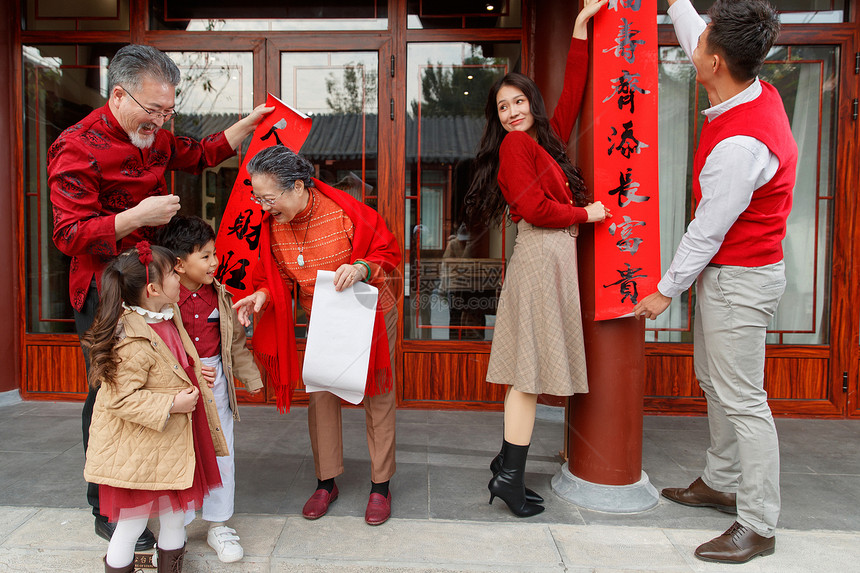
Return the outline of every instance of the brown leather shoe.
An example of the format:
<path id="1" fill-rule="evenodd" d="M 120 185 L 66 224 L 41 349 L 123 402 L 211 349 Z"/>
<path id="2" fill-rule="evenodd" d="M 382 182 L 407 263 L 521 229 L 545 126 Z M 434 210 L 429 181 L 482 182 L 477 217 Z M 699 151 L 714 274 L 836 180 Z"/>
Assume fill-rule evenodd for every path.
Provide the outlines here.
<path id="1" fill-rule="evenodd" d="M 661 493 L 663 497 L 680 504 L 695 507 L 711 507 L 723 512 L 731 514 L 737 514 L 736 498 L 736 494 L 720 492 L 713 489 L 706 485 L 700 477 L 695 480 L 688 488 L 664 488 Z"/>
<path id="2" fill-rule="evenodd" d="M 775 550 L 775 537 L 766 538 L 761 536 L 751 529 L 735 522 L 726 532 L 710 541 L 703 544 L 696 549 L 695 556 L 704 561 L 726 563 L 744 563 L 757 556 L 765 556 L 773 554 Z"/>
<path id="3" fill-rule="evenodd" d="M 366 510 L 365 520 L 368 525 L 379 525 L 385 523 L 389 518 L 391 514 L 391 502 L 392 498 L 390 490 L 387 496 L 377 493 L 370 494 Z"/>
<path id="4" fill-rule="evenodd" d="M 304 506 L 302 513 L 303 517 L 312 520 L 317 519 L 325 515 L 330 504 L 337 499 L 339 492 L 335 483 L 331 492 L 322 488 L 315 491 L 313 495 L 308 500 Z"/>

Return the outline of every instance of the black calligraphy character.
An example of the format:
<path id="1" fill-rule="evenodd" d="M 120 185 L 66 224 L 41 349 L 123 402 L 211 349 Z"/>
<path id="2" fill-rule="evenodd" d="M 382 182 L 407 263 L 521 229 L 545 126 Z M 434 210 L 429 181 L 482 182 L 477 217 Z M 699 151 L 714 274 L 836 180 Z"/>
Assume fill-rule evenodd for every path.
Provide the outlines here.
<path id="1" fill-rule="evenodd" d="M 248 259 L 242 258 L 235 261 L 231 262 L 234 253 L 231 249 L 227 254 L 226 257 L 222 256 L 215 276 L 219 281 L 233 288 L 243 290 L 247 288 L 243 282 L 242 282 L 247 273 L 246 269 L 250 262 Z M 227 273 L 230 273 L 230 277 L 225 280 L 224 278 Z"/>
<path id="2" fill-rule="evenodd" d="M 641 203 L 649 200 L 651 196 L 639 196 L 635 193 L 639 190 L 640 183 L 632 180 L 632 169 L 628 167 L 625 172 L 619 172 L 619 177 L 620 185 L 609 191 L 609 195 L 618 195 L 618 201 L 619 207 L 625 207 L 631 202 Z"/>
<path id="3" fill-rule="evenodd" d="M 235 234 L 238 239 L 246 241 L 250 250 L 257 249 L 260 237 L 260 232 L 262 223 L 255 225 L 251 225 L 251 221 L 254 214 L 253 209 L 246 209 L 237 216 L 232 226 L 228 226 L 228 236 Z"/>
<path id="4" fill-rule="evenodd" d="M 618 134 L 617 128 L 611 127 L 612 135 L 607 137 L 610 144 L 607 155 L 611 155 L 614 150 L 618 150 L 625 158 L 629 159 L 634 152 L 638 154 L 641 152 L 641 149 L 648 148 L 649 145 L 637 139 L 633 133 L 633 119 L 622 124 L 624 130 L 621 134 L 620 141 L 616 147 L 615 143 L 611 137 Z"/>
<path id="5" fill-rule="evenodd" d="M 632 11 L 639 11 L 641 4 L 641 0 L 609 0 L 607 10 L 613 10 L 617 12 L 619 7 L 624 8 L 630 9 Z"/>
<path id="6" fill-rule="evenodd" d="M 277 145 L 284 146 L 284 145 L 278 136 L 278 131 L 282 129 L 286 128 L 286 120 L 283 118 L 273 125 L 265 135 L 261 136 L 261 141 L 266 141 L 270 137 L 274 137 Z"/>
<path id="7" fill-rule="evenodd" d="M 623 57 L 627 62 L 631 64 L 635 62 L 635 50 L 638 45 L 646 44 L 644 40 L 639 40 L 634 37 L 640 33 L 640 30 L 631 29 L 631 23 L 625 18 L 621 18 L 622 23 L 619 27 L 619 32 L 615 39 L 617 45 L 603 50 L 603 54 L 614 50 L 616 57 Z"/>
<path id="8" fill-rule="evenodd" d="M 635 11 L 639 11 L 641 4 L 641 0 L 610 0 L 609 2 L 608 9 L 618 11 L 618 7 L 626 8 Z"/>
<path id="9" fill-rule="evenodd" d="M 630 238 L 621 240 L 616 243 L 617 248 L 622 252 L 627 252 L 634 256 L 638 250 L 639 246 L 643 241 L 643 239 L 638 237 L 632 237 Z"/>
<path id="10" fill-rule="evenodd" d="M 603 100 L 603 104 L 618 94 L 618 109 L 622 109 L 626 105 L 630 106 L 630 112 L 634 113 L 634 96 L 636 92 L 643 94 L 649 94 L 651 90 L 645 90 L 637 85 L 641 74 L 636 73 L 632 73 L 626 70 L 622 70 L 622 75 L 611 80 L 613 87 L 613 92 Z"/>
<path id="11" fill-rule="evenodd" d="M 644 221 L 636 221 L 625 215 L 622 223 L 618 224 L 614 223 L 609 226 L 608 230 L 611 235 L 615 235 L 616 230 L 622 238 L 616 244 L 618 248 L 621 252 L 626 252 L 632 255 L 636 253 L 643 239 L 636 237 L 630 237 L 635 227 L 647 225 Z"/>
<path id="12" fill-rule="evenodd" d="M 643 268 L 637 268 L 633 269 L 629 263 L 624 263 L 627 268 L 622 270 L 616 269 L 621 278 L 617 281 L 603 286 L 605 288 L 616 285 L 620 285 L 619 290 L 622 295 L 621 301 L 622 303 L 629 298 L 632 304 L 637 304 L 638 300 L 638 286 L 635 279 L 648 277 L 644 274 L 636 275 Z"/>

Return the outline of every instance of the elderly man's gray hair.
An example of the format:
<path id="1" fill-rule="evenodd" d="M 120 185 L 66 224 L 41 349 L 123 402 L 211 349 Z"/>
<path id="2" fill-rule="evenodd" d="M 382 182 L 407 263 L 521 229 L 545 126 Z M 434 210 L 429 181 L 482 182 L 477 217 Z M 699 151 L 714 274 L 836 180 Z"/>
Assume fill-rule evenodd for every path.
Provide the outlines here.
<path id="1" fill-rule="evenodd" d="M 180 81 L 180 72 L 175 63 L 165 54 L 152 46 L 129 44 L 118 51 L 110 62 L 108 70 L 108 84 L 110 89 L 117 85 L 135 91 L 139 90 L 145 77 L 174 86 L 178 85 Z"/>

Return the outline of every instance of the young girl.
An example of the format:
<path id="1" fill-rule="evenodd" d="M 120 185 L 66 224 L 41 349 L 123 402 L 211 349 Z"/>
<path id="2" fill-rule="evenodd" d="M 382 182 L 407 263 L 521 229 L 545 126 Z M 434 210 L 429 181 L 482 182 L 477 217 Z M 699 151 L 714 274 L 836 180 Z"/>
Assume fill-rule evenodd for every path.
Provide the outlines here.
<path id="1" fill-rule="evenodd" d="M 504 500 L 514 514 L 523 518 L 543 512 L 542 498 L 524 486 L 525 465 L 535 419 L 537 396 L 542 393 L 565 396 L 587 391 L 587 385 L 577 277 L 576 240 L 579 224 L 601 221 L 611 213 L 599 202 L 587 203 L 585 183 L 564 151 L 579 112 L 587 75 L 587 25 L 590 18 L 606 4 L 606 0 L 587 0 L 575 22 L 562 93 L 551 120 L 535 82 L 520 73 L 508 73 L 491 88 L 485 110 L 487 122 L 474 165 L 474 177 L 466 197 L 467 211 L 473 221 L 500 221 L 509 208 L 511 220 L 517 224 L 517 237 L 500 298 L 487 375 L 488 382 L 508 385 L 504 409 L 504 437 L 501 453 L 491 462 L 490 503 L 496 495 Z"/>
<path id="2" fill-rule="evenodd" d="M 184 512 L 190 508 L 199 508 L 208 490 L 221 485 L 216 456 L 227 453 L 211 391 L 206 384 L 198 385 L 201 371 L 197 353 L 182 324 L 175 306 L 179 296 L 179 278 L 174 269 L 174 256 L 169 250 L 143 242 L 118 256 L 104 271 L 101 284 L 100 303 L 93 325 L 84 338 L 91 356 L 90 383 L 99 388 L 95 404 L 84 476 L 90 482 L 99 484 L 101 512 L 117 524 L 105 558 L 105 572 L 132 572 L 135 545 L 151 515 L 159 515 L 158 571 L 181 571 L 185 547 Z"/>

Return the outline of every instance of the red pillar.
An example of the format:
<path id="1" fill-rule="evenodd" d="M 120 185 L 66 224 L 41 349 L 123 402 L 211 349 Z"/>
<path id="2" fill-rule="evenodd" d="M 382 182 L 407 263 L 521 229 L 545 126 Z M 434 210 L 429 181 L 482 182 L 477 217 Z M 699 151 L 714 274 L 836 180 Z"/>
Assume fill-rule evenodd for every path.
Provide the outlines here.
<path id="1" fill-rule="evenodd" d="M 4 86 L 0 91 L 0 109 L 2 113 L 0 121 L 0 141 L 9 143 L 0 154 L 0 268 L 7 270 L 0 277 L 0 298 L 7 308 L 12 307 L 16 312 L 13 320 L 7 321 L 5 327 L 0 330 L 0 356 L 8 357 L 6 375 L 0 377 L 0 393 L 14 391 L 20 387 L 21 377 L 19 335 L 25 317 L 17 311 L 24 308 L 18 297 L 24 297 L 18 283 L 20 279 L 17 252 L 18 205 L 15 199 L 21 194 L 16 168 L 19 146 L 21 134 L 18 128 L 20 118 L 15 117 L 15 93 L 19 85 L 15 80 L 16 61 L 22 56 L 16 50 L 17 24 L 15 2 L 0 2 L 0 85 Z"/>
<path id="2" fill-rule="evenodd" d="M 570 401 L 567 432 L 569 459 L 567 469 L 573 478 L 562 471 L 553 481 L 554 490 L 566 499 L 587 507 L 609 511 L 634 511 L 648 509 L 657 503 L 656 492 L 642 472 L 642 439 L 644 372 L 644 324 L 640 319 L 629 318 L 594 322 L 594 266 L 593 229 L 592 225 L 581 225 L 578 241 L 579 278 L 589 385 L 589 393 L 576 396 Z M 546 100 L 554 105 L 561 90 L 565 60 L 579 3 L 562 0 L 545 0 L 537 4 L 534 16 L 533 49 L 534 77 Z M 589 188 L 593 188 L 593 151 L 592 147 L 593 103 L 590 79 L 580 117 L 580 127 L 569 147 L 568 151 L 582 170 Z M 632 486 L 632 490 L 603 486 Z"/>

